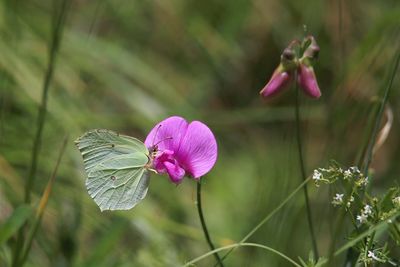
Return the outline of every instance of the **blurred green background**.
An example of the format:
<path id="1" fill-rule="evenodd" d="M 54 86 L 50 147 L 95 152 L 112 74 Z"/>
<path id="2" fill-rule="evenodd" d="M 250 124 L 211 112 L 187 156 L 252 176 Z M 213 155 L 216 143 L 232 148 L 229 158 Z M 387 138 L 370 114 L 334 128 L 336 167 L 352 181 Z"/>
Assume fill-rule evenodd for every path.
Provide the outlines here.
<path id="1" fill-rule="evenodd" d="M 204 178 L 203 207 L 210 232 L 217 247 L 238 241 L 287 196 L 301 181 L 296 145 L 294 113 L 295 91 L 291 88 L 269 101 L 261 100 L 258 93 L 279 63 L 280 53 L 293 38 L 301 38 L 306 34 L 314 35 L 321 49 L 320 56 L 315 68 L 322 94 L 319 100 L 300 99 L 307 174 L 334 159 L 348 167 L 353 165 L 367 135 L 368 123 L 380 93 L 386 84 L 390 63 L 400 41 L 400 6 L 398 0 L 386 1 L 361 0 L 347 1 L 272 0 L 198 1 L 191 0 L 101 1 L 75 0 L 69 2 L 66 21 L 49 90 L 48 108 L 32 201 L 36 205 L 53 170 L 64 136 L 69 134 L 69 141 L 49 203 L 26 266 L 178 266 L 208 251 L 200 226 L 195 203 L 195 181 L 187 179 L 179 186 L 170 183 L 166 176 L 153 176 L 147 198 L 133 210 L 121 212 L 101 212 L 85 191 L 83 161 L 72 141 L 91 128 L 111 129 L 143 140 L 157 122 L 171 115 L 178 115 L 190 120 L 202 120 L 214 131 L 219 145 L 218 161 L 211 173 Z M 0 222 L 4 221 L 16 206 L 23 202 L 24 186 L 29 169 L 38 113 L 48 61 L 53 22 L 61 7 L 61 2 L 44 0 L 20 1 L 2 0 L 0 7 Z M 268 245 L 294 258 L 307 258 L 311 248 L 302 192 L 249 240 Z M 397 182 L 400 169 L 399 116 L 399 79 L 396 79 L 389 101 L 394 118 L 390 135 L 374 156 L 372 187 L 374 193 L 378 194 Z M 327 188 L 310 186 L 311 203 L 321 255 L 326 255 L 331 236 L 331 222 L 335 214 Z M 227 266 L 288 266 L 275 255 L 252 248 L 236 249 L 226 261 Z M 10 261 L 12 240 L 0 249 L 0 265 Z M 214 258 L 210 257 L 197 266 L 212 266 Z M 338 239 L 338 245 L 345 243 L 347 230 Z"/>

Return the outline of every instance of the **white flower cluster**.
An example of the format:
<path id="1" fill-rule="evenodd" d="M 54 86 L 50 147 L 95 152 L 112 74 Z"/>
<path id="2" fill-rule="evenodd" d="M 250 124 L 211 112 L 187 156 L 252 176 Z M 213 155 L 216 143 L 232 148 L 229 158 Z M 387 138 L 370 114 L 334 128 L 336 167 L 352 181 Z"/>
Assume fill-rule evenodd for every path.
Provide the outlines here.
<path id="1" fill-rule="evenodd" d="M 317 182 L 318 180 L 319 182 L 322 178 L 322 173 L 317 169 L 315 169 L 313 173 L 312 179 Z"/>
<path id="2" fill-rule="evenodd" d="M 398 196 L 394 198 L 393 197 L 392 201 L 395 207 L 396 207 L 400 208 L 400 196 Z"/>
<path id="3" fill-rule="evenodd" d="M 362 224 L 366 222 L 367 222 L 368 218 L 372 213 L 372 210 L 370 205 L 366 204 L 362 210 L 361 209 L 361 214 L 356 216 L 358 217 L 356 218 L 360 224 Z"/>
<path id="4" fill-rule="evenodd" d="M 352 175 L 351 171 L 349 170 L 347 170 L 343 172 L 344 177 L 345 181 L 346 179 L 350 179 Z"/>
<path id="5" fill-rule="evenodd" d="M 367 256 L 369 258 L 376 261 L 381 261 L 381 259 L 376 256 L 374 252 L 369 250 Z"/>
<path id="6" fill-rule="evenodd" d="M 338 194 L 338 193 L 334 196 L 336 197 L 333 197 L 332 203 L 334 206 L 338 206 L 342 204 L 343 204 L 343 200 L 344 194 Z"/>
<path id="7" fill-rule="evenodd" d="M 390 258 L 387 255 L 387 251 L 384 247 L 380 248 L 376 248 L 372 250 L 370 250 L 370 249 L 366 247 L 362 249 L 359 261 L 364 263 L 364 266 L 373 266 L 371 265 L 375 262 L 384 263 L 390 262 Z"/>

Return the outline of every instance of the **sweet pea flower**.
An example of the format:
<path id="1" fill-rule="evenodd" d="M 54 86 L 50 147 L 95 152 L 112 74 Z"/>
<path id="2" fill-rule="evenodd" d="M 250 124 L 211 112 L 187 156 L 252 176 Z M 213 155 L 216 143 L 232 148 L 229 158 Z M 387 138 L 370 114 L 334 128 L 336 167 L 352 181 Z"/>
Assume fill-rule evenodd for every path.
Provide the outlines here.
<path id="1" fill-rule="evenodd" d="M 278 67 L 274 72 L 270 80 L 260 92 L 260 94 L 264 97 L 268 97 L 272 96 L 276 94 L 281 90 L 284 89 L 291 79 L 291 75 L 287 72 L 283 71 L 281 67 Z"/>
<path id="2" fill-rule="evenodd" d="M 299 68 L 298 69 L 298 81 L 297 81 L 299 85 L 307 95 L 313 98 L 318 98 L 321 96 L 321 92 L 318 85 L 314 71 L 312 66 L 307 66 L 304 64 L 300 64 Z"/>
<path id="3" fill-rule="evenodd" d="M 320 49 L 313 36 L 307 36 L 301 44 L 298 40 L 292 41 L 288 47 L 283 52 L 281 56 L 281 62 L 264 88 L 260 91 L 260 95 L 265 98 L 268 98 L 275 95 L 286 88 L 293 79 L 292 79 L 297 71 L 297 79 L 296 81 L 302 90 L 309 96 L 313 98 L 319 98 L 321 94 L 313 67 L 312 65 L 318 56 Z M 296 56 L 296 46 L 301 48 L 297 50 L 303 51 L 299 57 Z"/>
<path id="4" fill-rule="evenodd" d="M 166 119 L 157 124 L 150 132 L 146 138 L 145 144 L 153 154 L 152 168 L 159 173 L 168 173 L 170 180 L 174 183 L 179 184 L 186 175 L 197 180 L 211 170 L 215 163 L 217 158 L 217 145 L 215 137 L 209 128 L 201 122 L 197 121 L 193 121 L 189 123 L 184 119 L 178 116 L 174 116 Z"/>

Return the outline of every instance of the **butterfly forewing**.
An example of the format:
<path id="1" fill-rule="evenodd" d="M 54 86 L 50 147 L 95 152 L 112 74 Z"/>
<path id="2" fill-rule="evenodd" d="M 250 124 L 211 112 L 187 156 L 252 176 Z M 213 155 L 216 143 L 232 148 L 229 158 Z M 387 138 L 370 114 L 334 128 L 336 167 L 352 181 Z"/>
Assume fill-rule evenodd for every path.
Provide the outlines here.
<path id="1" fill-rule="evenodd" d="M 88 177 L 86 181 L 86 186 L 89 193 L 101 210 L 124 210 L 133 208 L 137 203 L 145 197 L 149 183 L 149 174 L 146 166 L 149 160 L 149 154 L 148 150 L 142 142 L 132 137 L 121 135 L 112 131 L 106 130 L 94 130 L 86 133 L 75 142 L 83 157 L 85 169 Z"/>

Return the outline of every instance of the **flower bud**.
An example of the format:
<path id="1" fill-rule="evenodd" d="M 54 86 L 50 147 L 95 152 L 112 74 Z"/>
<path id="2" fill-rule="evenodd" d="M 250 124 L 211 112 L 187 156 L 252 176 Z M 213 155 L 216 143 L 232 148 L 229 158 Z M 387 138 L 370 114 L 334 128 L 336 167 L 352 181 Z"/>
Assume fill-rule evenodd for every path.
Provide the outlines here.
<path id="1" fill-rule="evenodd" d="M 308 43 L 308 47 L 306 47 L 304 52 L 303 55 L 304 58 L 315 59 L 317 58 L 319 53 L 320 49 L 314 37 L 310 35 L 311 36 L 308 36 L 305 42 Z"/>
<path id="2" fill-rule="evenodd" d="M 321 92 L 318 85 L 314 71 L 312 66 L 308 66 L 302 63 L 301 63 L 298 69 L 298 83 L 299 85 L 307 95 L 313 98 L 318 98 L 321 96 Z"/>
<path id="3" fill-rule="evenodd" d="M 291 79 L 291 75 L 286 71 L 284 71 L 282 66 L 280 64 L 277 69 L 274 72 L 271 78 L 264 88 L 260 91 L 260 95 L 266 98 L 274 95 L 285 88 L 288 83 L 289 83 Z"/>

